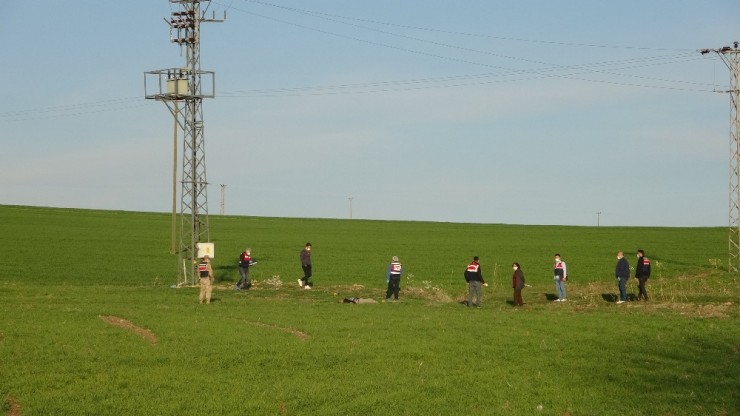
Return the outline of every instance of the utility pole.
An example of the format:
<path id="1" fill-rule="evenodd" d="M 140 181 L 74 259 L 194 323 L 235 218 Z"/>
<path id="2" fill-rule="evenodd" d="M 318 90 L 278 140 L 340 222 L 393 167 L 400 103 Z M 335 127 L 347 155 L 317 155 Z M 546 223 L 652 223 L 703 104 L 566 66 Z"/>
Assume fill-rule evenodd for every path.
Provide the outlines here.
<path id="1" fill-rule="evenodd" d="M 202 103 L 203 98 L 215 98 L 215 73 L 211 71 L 202 71 L 200 65 L 200 23 L 205 22 L 222 22 L 226 18 L 218 20 L 205 18 L 205 12 L 210 4 L 210 0 L 168 0 L 172 4 L 179 5 L 179 11 L 173 11 L 170 19 L 165 19 L 170 29 L 170 41 L 184 49 L 186 59 L 185 66 L 145 72 L 145 98 L 164 102 L 173 116 L 176 125 L 182 133 L 183 143 L 180 213 L 180 230 L 178 256 L 178 286 L 195 284 L 198 253 L 198 242 L 210 242 L 208 218 L 207 187 L 205 156 L 204 125 Z"/>
<path id="2" fill-rule="evenodd" d="M 225 210 L 225 191 L 226 185 L 224 184 L 220 184 L 220 215 L 224 216 Z"/>
<path id="3" fill-rule="evenodd" d="M 600 211 L 598 212 L 596 212 L 597 218 L 597 227 L 600 227 L 600 215 L 603 213 Z"/>
<path id="4" fill-rule="evenodd" d="M 730 89 L 724 92 L 729 94 L 731 100 L 729 150 L 730 171 L 729 176 L 729 246 L 728 272 L 737 273 L 740 260 L 740 136 L 740 114 L 737 109 L 740 104 L 740 42 L 735 41 L 733 47 L 727 46 L 717 49 L 700 49 L 702 55 L 712 52 L 716 53 L 726 65 L 730 72 Z"/>
<path id="5" fill-rule="evenodd" d="M 349 219 L 352 219 L 353 217 L 352 203 L 354 198 L 355 197 L 348 197 L 349 203 Z"/>

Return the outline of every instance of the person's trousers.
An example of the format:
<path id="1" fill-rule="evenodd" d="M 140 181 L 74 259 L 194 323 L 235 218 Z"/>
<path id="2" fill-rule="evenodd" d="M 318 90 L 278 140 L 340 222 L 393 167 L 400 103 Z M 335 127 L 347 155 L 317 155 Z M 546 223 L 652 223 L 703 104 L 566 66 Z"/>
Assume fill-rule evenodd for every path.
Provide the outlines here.
<path id="1" fill-rule="evenodd" d="M 514 289 L 514 305 L 517 306 L 522 306 L 524 303 L 522 297 L 522 288 L 516 287 Z"/>
<path id="2" fill-rule="evenodd" d="M 302 267 L 304 275 L 301 279 L 304 283 L 304 285 L 311 286 L 311 282 L 310 278 L 312 277 L 312 265 L 308 264 L 310 265 L 302 265 Z"/>
<path id="3" fill-rule="evenodd" d="M 482 289 L 482 282 L 478 281 L 473 281 L 471 280 L 468 284 L 468 292 L 467 305 L 468 307 L 472 306 L 473 301 L 474 297 L 476 306 L 481 307 Z"/>
<path id="4" fill-rule="evenodd" d="M 199 303 L 210 303 L 211 299 L 212 289 L 212 282 L 210 278 L 206 277 L 204 278 L 200 278 L 200 286 Z"/>
<path id="5" fill-rule="evenodd" d="M 249 268 L 247 267 L 239 267 L 239 271 L 241 276 L 241 278 L 236 285 L 240 289 L 244 288 L 249 289 L 251 286 L 251 280 L 249 276 Z"/>
<path id="6" fill-rule="evenodd" d="M 618 279 L 618 283 L 620 295 L 620 300 L 622 301 L 626 301 L 627 299 L 626 285 L 627 279 L 625 278 L 616 278 Z"/>
<path id="7" fill-rule="evenodd" d="M 559 299 L 566 299 L 566 293 L 565 282 L 564 280 L 560 280 L 560 278 L 556 278 L 555 280 L 555 284 L 556 292 L 558 296 Z"/>
<path id="8" fill-rule="evenodd" d="M 388 281 L 388 285 L 385 299 L 389 299 L 392 294 L 397 301 L 399 295 L 400 289 L 400 281 L 401 275 L 391 275 Z"/>
<path id="9" fill-rule="evenodd" d="M 638 285 L 639 291 L 638 296 L 638 300 L 641 299 L 648 300 L 648 297 L 645 286 L 647 279 L 646 277 L 638 277 Z"/>

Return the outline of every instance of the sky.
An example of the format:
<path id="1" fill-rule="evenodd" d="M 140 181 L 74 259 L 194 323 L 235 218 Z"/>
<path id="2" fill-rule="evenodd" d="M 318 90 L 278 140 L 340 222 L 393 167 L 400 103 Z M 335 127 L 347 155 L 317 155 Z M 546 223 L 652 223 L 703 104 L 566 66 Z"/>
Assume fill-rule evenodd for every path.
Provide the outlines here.
<path id="1" fill-rule="evenodd" d="M 722 226 L 728 224 L 730 103 L 728 69 L 716 54 L 700 55 L 699 49 L 724 47 L 739 39 L 740 2 L 735 0 L 665 1 L 399 0 L 225 0 L 206 2 L 209 17 L 226 18 L 224 22 L 202 23 L 201 69 L 215 72 L 215 98 L 203 100 L 209 214 L 220 215 L 221 186 L 226 215 L 339 218 L 486 223 L 627 226 Z M 4 166 L 0 181 L 0 204 L 163 212 L 170 212 L 172 200 L 172 116 L 164 103 L 145 99 L 144 72 L 184 66 L 184 51 L 171 41 L 166 19 L 180 7 L 167 0 L 100 1 L 82 0 L 71 2 L 27 0 L 5 3 L 0 11 L 0 80 L 0 136 Z"/>

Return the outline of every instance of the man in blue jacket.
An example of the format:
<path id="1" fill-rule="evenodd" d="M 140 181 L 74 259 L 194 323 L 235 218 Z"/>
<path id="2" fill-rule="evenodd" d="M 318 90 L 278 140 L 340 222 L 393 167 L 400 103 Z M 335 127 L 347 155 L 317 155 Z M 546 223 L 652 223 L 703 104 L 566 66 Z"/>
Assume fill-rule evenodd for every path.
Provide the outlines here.
<path id="1" fill-rule="evenodd" d="M 629 264 L 622 251 L 619 251 L 617 255 L 618 260 L 616 266 L 615 274 L 617 279 L 620 293 L 620 299 L 616 304 L 622 304 L 627 300 L 626 283 L 630 276 L 630 268 Z"/>

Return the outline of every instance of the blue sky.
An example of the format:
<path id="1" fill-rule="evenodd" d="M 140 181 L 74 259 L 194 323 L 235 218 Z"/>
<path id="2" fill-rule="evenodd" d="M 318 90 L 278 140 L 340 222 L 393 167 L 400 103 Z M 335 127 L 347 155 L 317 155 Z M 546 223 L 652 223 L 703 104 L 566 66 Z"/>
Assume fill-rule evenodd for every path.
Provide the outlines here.
<path id="1" fill-rule="evenodd" d="M 203 23 L 201 68 L 216 72 L 216 98 L 203 102 L 210 214 L 219 214 L 220 184 L 226 184 L 226 214 L 272 216 L 348 218 L 351 195 L 354 218 L 496 223 L 594 225 L 599 218 L 601 225 L 726 226 L 728 211 L 729 95 L 712 91 L 728 89 L 729 73 L 717 56 L 701 56 L 697 49 L 722 47 L 739 39 L 740 2 L 734 1 L 460 1 L 212 0 L 210 10 L 228 15 L 225 23 Z M 180 48 L 169 42 L 169 29 L 163 20 L 179 9 L 166 0 L 56 2 L 30 0 L 5 4 L 0 15 L 0 42 L 2 46 L 0 121 L 5 169 L 0 179 L 0 204 L 11 204 L 169 212 L 171 203 L 172 117 L 163 103 L 144 100 L 144 71 L 183 66 Z"/>

